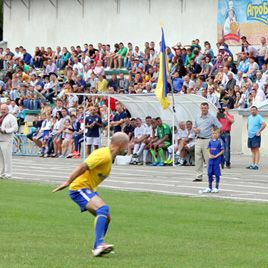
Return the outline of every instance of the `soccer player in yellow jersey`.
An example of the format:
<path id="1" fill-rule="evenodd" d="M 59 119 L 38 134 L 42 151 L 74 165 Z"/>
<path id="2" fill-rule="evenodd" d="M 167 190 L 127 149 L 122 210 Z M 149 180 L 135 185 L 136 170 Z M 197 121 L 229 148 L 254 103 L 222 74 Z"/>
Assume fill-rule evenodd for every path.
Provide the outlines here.
<path id="1" fill-rule="evenodd" d="M 94 256 L 100 256 L 109 253 L 113 250 L 114 246 L 104 243 L 104 237 L 107 231 L 110 220 L 109 207 L 101 198 L 96 191 L 97 186 L 107 177 L 109 176 L 112 165 L 112 159 L 126 150 L 129 142 L 128 136 L 122 132 L 117 132 L 112 136 L 110 146 L 98 149 L 88 156 L 86 160 L 76 168 L 73 171 L 70 175 L 68 180 L 53 190 L 55 192 L 69 187 L 69 193 L 72 200 L 79 205 L 81 212 L 88 211 L 95 216 L 95 243 L 92 252 Z"/>

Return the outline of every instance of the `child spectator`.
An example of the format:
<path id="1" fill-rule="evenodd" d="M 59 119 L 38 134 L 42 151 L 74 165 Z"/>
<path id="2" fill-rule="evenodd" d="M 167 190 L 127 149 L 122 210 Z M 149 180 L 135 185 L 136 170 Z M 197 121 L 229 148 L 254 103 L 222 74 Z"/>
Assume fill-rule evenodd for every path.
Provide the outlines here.
<path id="1" fill-rule="evenodd" d="M 71 146 L 73 141 L 73 137 L 74 129 L 72 128 L 71 121 L 70 119 L 66 119 L 64 123 L 63 134 L 62 151 L 62 155 L 59 157 L 62 158 L 66 157 L 68 151 L 70 146 Z"/>
<path id="2" fill-rule="evenodd" d="M 221 159 L 224 152 L 224 146 L 223 142 L 219 137 L 220 133 L 219 130 L 216 130 L 212 131 L 212 137 L 209 142 L 208 147 L 208 154 L 209 158 L 208 165 L 208 177 L 209 187 L 204 190 L 203 189 L 203 193 L 218 193 L 219 191 L 219 185 L 221 173 L 220 166 L 222 159 Z M 215 188 L 212 189 L 213 176 L 217 177 L 216 178 L 216 183 Z"/>

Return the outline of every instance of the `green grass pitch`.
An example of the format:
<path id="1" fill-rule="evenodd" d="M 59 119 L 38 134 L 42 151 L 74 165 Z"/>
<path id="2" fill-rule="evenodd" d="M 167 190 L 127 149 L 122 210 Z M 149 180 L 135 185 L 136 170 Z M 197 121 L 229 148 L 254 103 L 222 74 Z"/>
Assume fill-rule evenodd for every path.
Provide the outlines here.
<path id="1" fill-rule="evenodd" d="M 28 267 L 43 268 L 79 268 L 90 267 L 127 268 L 158 267 L 162 268 L 193 267 L 268 267 L 268 204 L 256 203 L 247 203 L 198 198 L 191 198 L 153 194 L 100 190 L 101 197 L 110 205 L 112 220 L 106 241 L 115 244 L 115 253 L 101 258 L 92 258 L 91 253 L 91 247 L 93 243 L 93 217 L 88 213 L 80 213 L 78 206 L 69 199 L 67 190 L 54 194 L 50 193 L 54 186 L 14 181 L 0 181 L 1 192 L 0 209 L 0 268 L 23 268 Z"/>

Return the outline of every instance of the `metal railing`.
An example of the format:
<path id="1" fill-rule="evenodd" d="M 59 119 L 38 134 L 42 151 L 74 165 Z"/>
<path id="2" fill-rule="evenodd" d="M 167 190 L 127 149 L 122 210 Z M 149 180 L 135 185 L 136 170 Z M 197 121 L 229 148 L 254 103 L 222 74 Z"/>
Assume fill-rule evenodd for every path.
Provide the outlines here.
<path id="1" fill-rule="evenodd" d="M 28 139 L 26 135 L 22 134 L 15 134 L 13 141 L 13 147 L 12 149 L 13 155 L 22 156 L 38 156 L 39 152 L 40 149 L 37 147 L 35 143 Z"/>

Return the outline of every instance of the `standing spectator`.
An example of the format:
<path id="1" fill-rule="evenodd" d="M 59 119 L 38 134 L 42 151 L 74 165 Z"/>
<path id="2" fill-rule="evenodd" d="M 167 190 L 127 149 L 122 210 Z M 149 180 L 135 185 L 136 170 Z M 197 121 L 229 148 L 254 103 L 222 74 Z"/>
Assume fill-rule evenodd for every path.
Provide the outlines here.
<path id="1" fill-rule="evenodd" d="M 9 111 L 7 104 L 2 104 L 1 107 L 0 128 L 0 159 L 1 165 L 0 178 L 4 179 L 11 178 L 12 174 L 12 162 L 11 164 L 12 158 L 12 153 L 13 133 L 14 133 L 18 130 L 18 126 L 16 117 L 13 116 L 15 115 L 10 114 Z"/>
<path id="2" fill-rule="evenodd" d="M 231 168 L 231 158 L 230 153 L 231 137 L 230 133 L 231 131 L 231 127 L 234 122 L 234 116 L 229 113 L 229 110 L 227 106 L 224 107 L 219 109 L 219 111 L 217 115 L 217 117 L 222 126 L 221 131 L 221 136 L 220 136 L 224 143 L 224 154 L 222 160 L 222 166 L 223 168 L 225 164 L 226 166 L 226 168 Z"/>
<path id="3" fill-rule="evenodd" d="M 195 163 L 196 177 L 197 178 L 192 181 L 197 182 L 202 181 L 203 177 L 203 164 L 208 162 L 208 150 L 207 150 L 210 137 L 211 137 L 212 129 L 213 128 L 221 129 L 221 125 L 219 122 L 216 117 L 209 113 L 209 108 L 208 103 L 204 102 L 205 103 L 201 103 L 201 115 L 196 118 L 193 130 L 197 135 L 197 137 L 195 145 Z"/>
<path id="4" fill-rule="evenodd" d="M 100 144 L 100 129 L 102 126 L 102 121 L 99 115 L 98 115 L 95 107 L 91 106 L 89 109 L 90 115 L 86 117 L 85 122 L 85 127 L 87 130 L 86 136 L 87 154 L 89 155 L 91 154 L 92 144 L 94 147 L 94 149 L 98 149 Z"/>
<path id="5" fill-rule="evenodd" d="M 251 115 L 248 118 L 247 128 L 248 130 L 248 146 L 251 150 L 252 156 L 252 164 L 251 164 L 246 168 L 249 169 L 258 170 L 259 168 L 258 166 L 260 158 L 260 153 L 259 149 L 261 145 L 261 132 L 265 129 L 266 125 L 261 115 L 259 113 L 258 115 L 258 110 L 256 106 L 251 106 L 250 111 Z"/>

